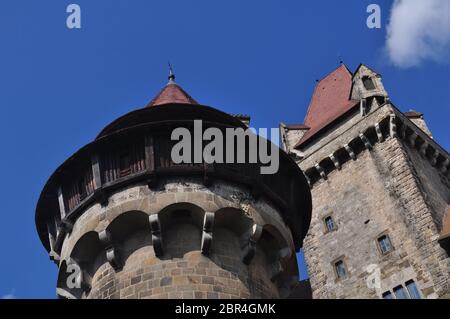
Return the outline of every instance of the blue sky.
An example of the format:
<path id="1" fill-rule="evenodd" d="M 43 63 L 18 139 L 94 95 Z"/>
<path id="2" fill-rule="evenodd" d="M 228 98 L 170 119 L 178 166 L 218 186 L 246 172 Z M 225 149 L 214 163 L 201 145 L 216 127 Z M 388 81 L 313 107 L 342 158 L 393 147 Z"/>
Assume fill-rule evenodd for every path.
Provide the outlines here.
<path id="1" fill-rule="evenodd" d="M 407 38 L 401 33 L 412 29 L 401 24 L 393 30 L 386 50 L 387 25 L 392 3 L 386 0 L 306 1 L 231 0 L 223 1 L 199 0 L 192 1 L 98 0 L 48 0 L 44 1 L 6 0 L 0 3 L 0 136 L 2 144 L 0 163 L 2 170 L 0 224 L 0 296 L 13 296 L 19 298 L 54 298 L 57 267 L 50 262 L 38 238 L 34 223 L 34 209 L 41 189 L 54 169 L 80 147 L 92 140 L 104 126 L 122 114 L 145 105 L 167 81 L 167 61 L 174 65 L 178 83 L 198 101 L 231 113 L 251 114 L 253 127 L 277 127 L 279 122 L 302 123 L 316 81 L 337 67 L 341 58 L 353 71 L 361 61 L 383 74 L 384 84 L 395 104 L 403 111 L 413 108 L 424 113 L 435 139 L 448 150 L 450 145 L 447 124 L 450 117 L 449 57 L 444 36 L 433 42 L 433 34 L 412 34 Z M 70 31 L 66 26 L 66 7 L 71 3 L 80 4 L 82 12 L 82 29 Z M 378 3 L 382 10 L 382 29 L 368 29 L 366 25 L 368 3 Z M 412 56 L 416 39 L 421 37 L 426 45 L 439 46 L 435 51 L 425 50 L 418 56 Z M 397 39 L 410 39 L 406 44 Z"/>

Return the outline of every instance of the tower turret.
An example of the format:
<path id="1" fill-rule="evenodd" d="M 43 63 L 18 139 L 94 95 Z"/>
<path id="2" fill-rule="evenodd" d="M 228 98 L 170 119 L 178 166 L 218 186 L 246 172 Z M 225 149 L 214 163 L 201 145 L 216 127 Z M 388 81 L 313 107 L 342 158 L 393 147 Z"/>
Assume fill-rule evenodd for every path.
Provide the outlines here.
<path id="1" fill-rule="evenodd" d="M 36 211 L 36 225 L 42 243 L 59 269 L 57 291 L 60 298 L 283 298 L 289 295 L 291 286 L 296 285 L 298 275 L 296 253 L 300 248 L 310 223 L 311 201 L 309 188 L 301 171 L 292 159 L 281 151 L 278 172 L 268 175 L 260 175 L 261 163 L 207 163 L 203 160 L 198 163 L 175 163 L 170 153 L 175 142 L 171 138 L 174 129 L 183 128 L 190 132 L 194 130 L 194 121 L 202 120 L 203 129 L 216 128 L 222 131 L 228 128 L 246 128 L 245 124 L 236 118 L 213 108 L 200 105 L 177 84 L 171 70 L 169 82 L 147 107 L 133 111 L 117 119 L 102 130 L 95 140 L 80 149 L 66 161 L 51 175 L 40 196 Z M 245 144 L 245 153 L 249 153 L 249 145 Z"/>

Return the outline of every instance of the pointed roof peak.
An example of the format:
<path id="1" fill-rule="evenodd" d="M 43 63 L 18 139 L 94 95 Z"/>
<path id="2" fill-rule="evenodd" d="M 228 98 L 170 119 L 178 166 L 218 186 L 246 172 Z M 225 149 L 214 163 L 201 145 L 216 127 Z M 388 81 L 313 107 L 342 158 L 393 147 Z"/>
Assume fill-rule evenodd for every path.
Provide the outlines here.
<path id="1" fill-rule="evenodd" d="M 175 76 L 172 65 L 169 62 L 169 75 L 168 77 L 169 81 L 167 84 L 151 102 L 146 107 L 151 107 L 159 105 L 168 104 L 185 104 L 198 105 L 199 103 L 195 100 L 175 82 Z"/>
<path id="2" fill-rule="evenodd" d="M 309 107 L 303 123 L 311 129 L 301 138 L 296 146 L 297 148 L 329 124 L 354 107 L 359 101 L 351 100 L 350 96 L 352 85 L 352 78 L 353 74 L 343 62 L 336 68 L 317 83 L 313 93 Z"/>
<path id="3" fill-rule="evenodd" d="M 173 68 L 170 62 L 168 63 L 169 69 L 169 74 L 168 78 L 169 80 L 168 85 L 171 84 L 175 84 L 175 75 L 173 69 Z"/>

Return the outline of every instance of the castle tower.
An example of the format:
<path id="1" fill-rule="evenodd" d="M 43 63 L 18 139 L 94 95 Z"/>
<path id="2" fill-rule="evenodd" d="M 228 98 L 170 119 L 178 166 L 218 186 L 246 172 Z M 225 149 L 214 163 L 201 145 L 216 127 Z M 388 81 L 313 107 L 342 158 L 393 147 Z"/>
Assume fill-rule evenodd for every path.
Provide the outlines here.
<path id="1" fill-rule="evenodd" d="M 449 207 L 450 199 L 450 155 L 431 136 L 421 113 L 414 111 L 403 113 L 392 104 L 383 86 L 380 75 L 363 64 L 352 74 L 344 64 L 318 82 L 303 124 L 293 125 L 281 124 L 282 146 L 294 158 L 305 173 L 311 188 L 313 200 L 313 215 L 310 229 L 305 240 L 304 249 L 314 298 L 439 298 L 450 297 L 450 261 L 449 257 L 450 225 Z"/>
<path id="2" fill-rule="evenodd" d="M 124 115 L 104 128 L 94 141 L 81 148 L 52 174 L 41 193 L 36 210 L 36 226 L 42 243 L 59 269 L 57 293 L 60 298 L 286 298 L 299 279 L 295 252 L 299 250 L 310 223 L 311 203 L 310 191 L 306 180 L 295 162 L 283 152 L 280 152 L 279 171 L 271 175 L 260 175 L 261 163 L 228 164 L 199 162 L 175 164 L 172 160 L 171 151 L 175 143 L 171 138 L 174 128 L 183 128 L 195 138 L 195 120 L 202 120 L 203 130 L 214 127 L 221 132 L 228 128 L 247 128 L 243 121 L 248 121 L 248 117 L 234 117 L 210 107 L 200 105 L 175 82 L 175 77 L 171 71 L 169 82 L 147 106 Z M 244 151 L 248 156 L 249 144 L 244 143 Z M 225 153 L 238 150 L 235 143 L 233 149 L 226 149 Z"/>

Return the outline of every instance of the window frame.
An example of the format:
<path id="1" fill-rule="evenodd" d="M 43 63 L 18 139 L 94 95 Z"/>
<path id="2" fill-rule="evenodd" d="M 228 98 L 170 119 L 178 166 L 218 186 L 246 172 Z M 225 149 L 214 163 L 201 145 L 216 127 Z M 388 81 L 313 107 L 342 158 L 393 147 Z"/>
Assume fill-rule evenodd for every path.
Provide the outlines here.
<path id="1" fill-rule="evenodd" d="M 348 279 L 350 276 L 346 261 L 345 262 L 345 257 L 341 257 L 336 259 L 332 262 L 332 265 L 335 275 L 337 281 L 342 281 Z M 343 265 L 345 273 L 345 275 L 344 277 L 340 277 L 337 266 L 338 263 L 340 263 Z"/>
<path id="2" fill-rule="evenodd" d="M 338 228 L 336 221 L 333 217 L 333 214 L 329 214 L 322 218 L 322 221 L 325 229 L 325 233 L 330 233 L 336 231 Z M 328 227 L 327 220 L 328 219 L 330 218 L 332 222 L 334 227 L 330 230 Z"/>
<path id="3" fill-rule="evenodd" d="M 377 248 L 379 252 L 382 256 L 384 256 L 388 255 L 395 250 L 391 237 L 387 231 L 385 231 L 377 236 L 376 238 L 376 242 Z M 383 251 L 381 244 L 382 240 L 379 240 L 384 237 L 386 237 L 389 243 L 390 248 L 391 249 L 387 251 Z"/>
<path id="4" fill-rule="evenodd" d="M 403 284 L 401 284 L 393 288 L 393 292 L 396 298 L 394 299 L 401 299 L 399 300 L 406 299 L 411 299 L 407 290 Z M 398 298 L 397 291 L 402 291 L 403 293 L 405 298 Z"/>
<path id="5" fill-rule="evenodd" d="M 404 285 L 405 285 L 406 290 L 411 300 L 412 299 L 422 299 L 422 295 L 419 288 L 418 287 L 416 281 L 413 279 L 406 281 Z M 409 288 L 411 284 L 413 284 L 415 291 L 416 294 L 417 292 L 417 298 L 411 293 L 411 289 Z"/>

